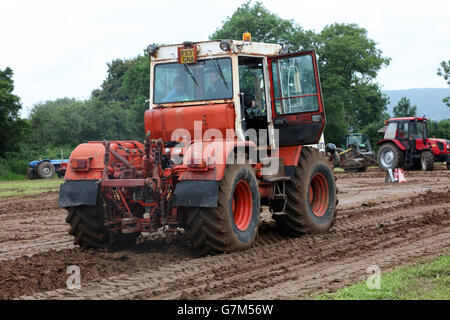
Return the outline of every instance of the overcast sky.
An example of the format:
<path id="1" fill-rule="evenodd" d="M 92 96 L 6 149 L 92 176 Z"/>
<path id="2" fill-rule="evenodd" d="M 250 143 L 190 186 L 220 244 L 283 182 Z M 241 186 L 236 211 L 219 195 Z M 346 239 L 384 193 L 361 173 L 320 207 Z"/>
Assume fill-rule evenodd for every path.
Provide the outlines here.
<path id="1" fill-rule="evenodd" d="M 141 54 L 149 43 L 180 43 L 184 41 L 205 41 L 245 0 L 208 1 L 198 0 L 128 1 L 78 0 L 53 1 L 49 0 L 0 0 L 0 70 L 8 66 L 14 70 L 15 92 L 21 98 L 24 108 L 23 115 L 37 102 L 63 97 L 88 98 L 92 90 L 99 87 L 106 76 L 107 62 L 117 58 L 131 58 Z M 293 0 L 262 0 L 267 9 L 285 19 L 292 19 L 304 28 L 319 32 L 326 25 L 334 23 L 355 23 L 368 30 L 368 36 L 376 42 L 384 55 L 392 59 L 391 64 L 380 71 L 377 80 L 384 90 L 416 88 L 448 88 L 443 78 L 435 74 L 441 61 L 450 59 L 450 0 L 431 0 L 427 1 L 405 0 L 350 1 L 324 0 L 307 1 Z"/>

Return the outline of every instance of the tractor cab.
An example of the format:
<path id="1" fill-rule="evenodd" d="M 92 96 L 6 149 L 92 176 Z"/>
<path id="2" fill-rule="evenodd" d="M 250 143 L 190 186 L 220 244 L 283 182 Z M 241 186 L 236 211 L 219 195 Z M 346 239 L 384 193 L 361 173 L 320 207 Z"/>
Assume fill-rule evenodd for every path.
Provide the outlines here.
<path id="1" fill-rule="evenodd" d="M 353 148 L 355 151 L 363 153 L 373 153 L 369 139 L 367 135 L 368 134 L 360 133 L 349 133 L 344 136 L 344 141 L 343 145 L 344 149 Z"/>
<path id="2" fill-rule="evenodd" d="M 227 129 L 233 131 L 238 140 L 246 141 L 250 130 L 266 129 L 268 133 L 267 144 L 272 147 L 317 144 L 325 125 L 325 118 L 315 52 L 313 51 L 290 53 L 280 44 L 252 43 L 248 35 L 242 41 L 230 40 L 198 42 L 186 42 L 177 45 L 157 46 L 152 45 L 147 48 L 151 63 L 149 111 L 145 115 L 146 128 L 152 128 L 152 136 L 161 137 L 166 141 L 171 141 L 170 135 L 178 128 L 186 128 L 193 137 L 193 122 L 200 121 L 202 134 L 209 129 L 218 130 L 225 138 Z M 183 114 L 180 118 L 181 107 Z"/>
<path id="3" fill-rule="evenodd" d="M 386 124 L 385 139 L 394 139 L 396 138 L 409 143 L 409 140 L 426 139 L 427 137 L 427 131 L 426 118 L 408 117 L 406 118 L 393 118 L 389 120 Z"/>

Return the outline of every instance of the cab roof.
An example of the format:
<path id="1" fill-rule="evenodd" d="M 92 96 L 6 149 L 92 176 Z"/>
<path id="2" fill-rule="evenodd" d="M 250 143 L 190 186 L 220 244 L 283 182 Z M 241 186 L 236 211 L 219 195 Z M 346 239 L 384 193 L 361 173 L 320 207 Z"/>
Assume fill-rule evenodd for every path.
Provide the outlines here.
<path id="1" fill-rule="evenodd" d="M 192 42 L 193 45 L 197 46 L 197 58 L 205 58 L 213 56 L 229 56 L 231 53 L 247 55 L 271 56 L 280 54 L 282 49 L 281 44 L 260 43 L 256 42 L 244 43 L 243 41 L 233 40 L 226 40 L 229 41 L 231 45 L 229 51 L 223 51 L 220 47 L 221 40 L 210 40 L 212 41 Z M 170 60 L 177 60 L 178 54 L 178 48 L 184 46 L 184 44 L 180 44 L 162 45 L 157 47 L 157 51 L 155 56 L 152 56 L 152 61 L 156 62 Z"/>
<path id="2" fill-rule="evenodd" d="M 420 121 L 424 121 L 428 120 L 427 118 L 423 117 L 399 117 L 395 118 L 392 118 L 388 120 L 388 122 L 401 121 L 416 121 L 414 120 Z"/>

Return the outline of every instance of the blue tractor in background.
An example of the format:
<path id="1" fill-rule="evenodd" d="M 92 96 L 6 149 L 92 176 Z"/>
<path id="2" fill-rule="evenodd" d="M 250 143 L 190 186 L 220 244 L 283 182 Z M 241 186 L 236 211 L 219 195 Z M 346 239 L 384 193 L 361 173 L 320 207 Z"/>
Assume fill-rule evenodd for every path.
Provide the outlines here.
<path id="1" fill-rule="evenodd" d="M 31 161 L 28 166 L 27 175 L 29 179 L 38 179 L 36 178 L 45 179 L 49 179 L 53 177 L 56 172 L 59 178 L 64 177 L 66 172 L 67 166 L 69 159 L 57 159 L 53 160 L 49 159 L 42 159 L 40 160 Z"/>

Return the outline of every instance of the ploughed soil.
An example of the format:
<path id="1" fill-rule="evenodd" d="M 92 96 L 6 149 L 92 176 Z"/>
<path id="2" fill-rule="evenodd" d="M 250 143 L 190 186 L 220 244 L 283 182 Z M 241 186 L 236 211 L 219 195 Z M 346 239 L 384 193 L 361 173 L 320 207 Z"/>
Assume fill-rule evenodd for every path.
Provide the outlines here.
<path id="1" fill-rule="evenodd" d="M 330 292 L 368 277 L 367 268 L 375 264 L 384 272 L 421 260 L 449 253 L 450 243 L 450 172 L 442 166 L 431 172 L 413 171 L 405 173 L 406 183 L 385 183 L 385 174 L 375 168 L 363 173 L 337 173 L 339 206 L 335 224 L 328 234 L 307 234 L 297 238 L 290 238 L 277 234 L 269 212 L 264 210 L 255 247 L 243 252 L 202 257 L 197 257 L 182 243 L 176 239 L 167 245 L 163 237 L 142 238 L 134 248 L 113 252 L 94 250 L 83 251 L 72 243 L 72 236 L 67 235 L 66 211 L 58 207 L 58 192 L 51 192 L 33 196 L 0 198 L 0 299 L 266 299 L 289 299 L 306 298 L 322 292 Z M 81 273 L 81 290 L 67 290 L 68 276 L 67 268 L 72 265 L 79 266 Z"/>

